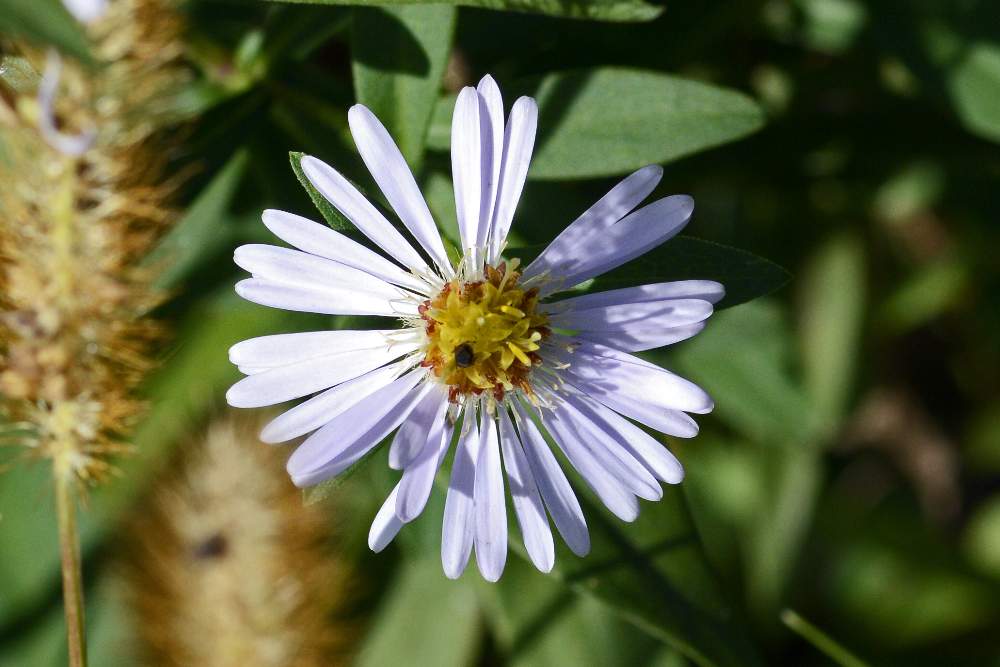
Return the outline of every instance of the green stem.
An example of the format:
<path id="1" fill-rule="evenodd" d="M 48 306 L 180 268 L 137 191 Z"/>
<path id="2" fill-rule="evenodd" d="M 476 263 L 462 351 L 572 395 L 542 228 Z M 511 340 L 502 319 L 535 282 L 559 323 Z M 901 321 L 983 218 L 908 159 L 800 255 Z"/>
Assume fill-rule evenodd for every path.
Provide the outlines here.
<path id="1" fill-rule="evenodd" d="M 64 607 L 66 621 L 69 663 L 70 667 L 87 667 L 86 642 L 84 628 L 84 611 L 79 542 L 76 521 L 76 506 L 73 490 L 74 478 L 56 465 L 55 474 L 56 502 L 59 531 Z"/>
<path id="2" fill-rule="evenodd" d="M 798 634 L 836 663 L 842 667 L 867 667 L 867 664 L 818 628 L 807 621 L 794 611 L 786 608 L 781 614 L 781 620 L 789 628 Z"/>

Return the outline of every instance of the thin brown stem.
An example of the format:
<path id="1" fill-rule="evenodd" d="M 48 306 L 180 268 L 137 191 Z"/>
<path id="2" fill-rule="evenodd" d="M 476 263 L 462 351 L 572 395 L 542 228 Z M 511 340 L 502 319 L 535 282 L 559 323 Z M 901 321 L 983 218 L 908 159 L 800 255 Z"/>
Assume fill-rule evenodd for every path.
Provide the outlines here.
<path id="1" fill-rule="evenodd" d="M 84 629 L 84 611 L 79 542 L 76 520 L 77 511 L 74 494 L 75 480 L 57 465 L 55 471 L 56 502 L 59 530 L 64 606 L 67 634 L 69 663 L 70 667 L 86 667 L 86 641 Z"/>

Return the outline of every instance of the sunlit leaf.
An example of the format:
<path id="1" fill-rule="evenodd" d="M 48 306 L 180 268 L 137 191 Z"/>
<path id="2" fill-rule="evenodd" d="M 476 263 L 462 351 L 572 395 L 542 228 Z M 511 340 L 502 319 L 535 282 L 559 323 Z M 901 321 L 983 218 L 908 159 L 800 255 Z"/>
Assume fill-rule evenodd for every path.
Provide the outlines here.
<path id="1" fill-rule="evenodd" d="M 539 104 L 538 135 L 528 178 L 545 179 L 587 178 L 623 174 L 649 164 L 666 163 L 687 155 L 742 138 L 761 128 L 764 121 L 763 113 L 754 101 L 742 93 L 662 73 L 621 68 L 607 67 L 550 74 L 541 79 L 510 86 L 508 106 L 513 100 L 512 93 L 533 95 Z M 455 98 L 449 97 L 441 100 L 436 111 L 430 141 L 433 148 L 442 150 L 448 147 L 450 120 Z"/>
<path id="2" fill-rule="evenodd" d="M 355 664 L 359 667 L 381 667 L 387 665 L 432 665 L 436 667 L 463 667 L 474 663 L 479 642 L 481 623 L 475 591 L 467 581 L 452 581 L 444 577 L 437 559 L 414 559 L 404 564 L 391 583 L 367 635 L 361 643 L 359 655 Z"/>
<path id="3" fill-rule="evenodd" d="M 0 0 L 0 34 L 11 34 L 26 38 L 38 44 L 51 45 L 67 54 L 87 62 L 91 62 L 88 41 L 81 26 L 59 0 Z"/>
<path id="4" fill-rule="evenodd" d="M 404 5 L 396 7 L 363 7 L 355 9 L 352 52 L 352 71 L 357 101 L 371 109 L 389 131 L 412 169 L 418 172 L 422 160 L 426 136 L 439 91 L 441 79 L 450 49 L 457 10 L 452 6 L 446 5 Z"/>
<path id="5" fill-rule="evenodd" d="M 568 18 L 589 19 L 612 21 L 647 21 L 657 17 L 663 8 L 638 0 L 452 0 L 448 4 L 498 10 L 546 14 Z M 314 4 L 377 6 L 410 5 L 421 5 L 436 4 L 427 0 L 363 0 L 359 2 L 355 0 L 286 0 Z"/>

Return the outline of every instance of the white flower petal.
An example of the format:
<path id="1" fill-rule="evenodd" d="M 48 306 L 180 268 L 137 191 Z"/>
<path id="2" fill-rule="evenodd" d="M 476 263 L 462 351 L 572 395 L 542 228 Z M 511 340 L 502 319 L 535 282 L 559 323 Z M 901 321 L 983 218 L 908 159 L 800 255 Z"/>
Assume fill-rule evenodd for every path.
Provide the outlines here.
<path id="1" fill-rule="evenodd" d="M 252 273 L 254 277 L 295 286 L 310 288 L 317 285 L 343 289 L 359 290 L 389 300 L 402 298 L 410 293 L 368 273 L 342 264 L 297 250 L 262 244 L 249 244 L 238 247 L 234 253 L 235 264 Z"/>
<path id="2" fill-rule="evenodd" d="M 670 484 L 680 483 L 684 476 L 683 466 L 669 450 L 639 428 L 613 411 L 590 399 L 577 395 L 568 398 L 580 412 L 606 432 L 614 435 L 616 441 L 649 470 L 657 479 Z"/>
<path id="3" fill-rule="evenodd" d="M 587 449 L 602 468 L 614 476 L 632 493 L 643 499 L 654 501 L 662 499 L 662 489 L 652 474 L 619 443 L 615 433 L 610 431 L 591 419 L 589 415 L 581 411 L 580 398 L 576 395 L 560 395 L 560 403 L 546 424 L 552 434 L 566 441 L 575 441 Z"/>
<path id="4" fill-rule="evenodd" d="M 554 543 L 544 506 L 519 438 L 506 409 L 500 408 L 499 412 L 500 438 L 504 464 L 510 485 L 510 492 L 525 548 L 533 564 L 542 572 L 550 572 L 554 564 Z"/>
<path id="5" fill-rule="evenodd" d="M 546 412 L 545 426 L 560 449 L 594 492 L 611 512 L 626 522 L 634 521 L 639 512 L 639 506 L 636 498 L 620 479 L 606 468 L 603 461 L 599 461 L 585 443 L 591 437 L 589 433 L 581 432 L 580 428 L 570 420 L 565 411 L 558 415 L 554 412 Z"/>
<path id="6" fill-rule="evenodd" d="M 541 290 L 542 295 L 569 288 L 586 280 L 602 274 L 646 253 L 679 233 L 689 220 L 694 208 L 693 200 L 688 195 L 674 195 L 652 203 L 632 213 L 599 234 L 591 236 L 577 244 L 572 250 L 573 254 L 561 263 L 552 267 L 552 281 L 542 286 Z"/>
<path id="7" fill-rule="evenodd" d="M 442 565 L 446 576 L 452 579 L 457 579 L 465 569 L 472 549 L 474 536 L 473 516 L 476 463 L 479 451 L 480 438 L 474 410 L 466 409 L 463 431 L 456 450 L 449 487 L 446 498 L 442 530 Z"/>
<path id="8" fill-rule="evenodd" d="M 246 300 L 267 306 L 291 311 L 338 315 L 366 315 L 396 317 L 416 315 L 419 304 L 412 299 L 401 299 L 390 301 L 382 297 L 354 289 L 330 287 L 318 284 L 307 287 L 286 284 L 263 279 L 252 278 L 239 281 L 235 287 L 236 293 Z"/>
<path id="9" fill-rule="evenodd" d="M 474 540 L 477 564 L 486 581 L 495 582 L 500 578 L 506 562 L 507 548 L 507 517 L 504 494 L 503 473 L 501 467 L 501 457 L 495 421 L 483 410 L 480 427 L 481 443 L 476 466 L 474 496 L 475 528 Z"/>
<path id="10" fill-rule="evenodd" d="M 396 330 L 330 330 L 322 331 L 282 334 L 262 336 L 242 341 L 232 346 L 229 351 L 229 359 L 233 364 L 267 368 L 281 366 L 331 354 L 390 346 L 387 336 Z"/>
<path id="11" fill-rule="evenodd" d="M 400 486 L 398 483 L 389 495 L 376 515 L 369 532 L 368 545 L 373 552 L 378 553 L 385 549 L 399 532 L 403 524 L 396 516 L 394 510 Z"/>
<path id="12" fill-rule="evenodd" d="M 630 329 L 641 330 L 652 327 L 663 329 L 693 324 L 704 321 L 713 313 L 712 304 L 706 301 L 694 299 L 668 299 L 668 300 L 610 305 L 582 310 L 574 310 L 552 316 L 551 321 L 556 328 L 589 331 L 626 331 Z"/>
<path id="13" fill-rule="evenodd" d="M 673 344 L 691 338 L 705 328 L 705 321 L 695 324 L 669 328 L 660 328 L 653 326 L 633 327 L 616 331 L 582 331 L 577 334 L 579 338 L 628 352 L 635 352 L 653 349 Z"/>
<path id="14" fill-rule="evenodd" d="M 474 88 L 466 87 L 459 93 L 453 113 L 451 143 L 452 173 L 456 204 L 456 213 L 463 253 L 475 252 L 479 244 L 479 228 L 483 195 L 482 188 L 482 146 L 479 96 Z"/>
<path id="15" fill-rule="evenodd" d="M 505 134 L 502 167 L 499 190 L 496 195 L 490 242 L 491 261 L 498 259 L 507 237 L 526 178 L 532 154 L 536 131 L 538 111 L 535 101 L 528 97 L 521 97 L 514 103 Z"/>
<path id="16" fill-rule="evenodd" d="M 556 527 L 569 548 L 578 556 L 583 556 L 590 552 L 590 543 L 588 530 L 584 514 L 577 498 L 569 482 L 548 445 L 523 406 L 515 402 L 518 427 L 526 456 L 543 499 Z"/>
<path id="17" fill-rule="evenodd" d="M 482 156 L 482 190 L 479 228 L 477 233 L 478 245 L 485 247 L 491 236 L 492 221 L 497 198 L 504 152 L 505 133 L 504 128 L 504 107 L 501 93 L 494 79 L 487 74 L 480 80 L 477 89 L 480 100 L 480 117 Z"/>
<path id="18" fill-rule="evenodd" d="M 523 276 L 525 280 L 551 270 L 577 255 L 576 246 L 615 224 L 631 211 L 649 195 L 660 181 L 663 171 L 660 166 L 651 165 L 638 170 L 620 182 L 558 235 L 540 255 L 524 269 Z"/>
<path id="19" fill-rule="evenodd" d="M 581 342 L 573 354 L 562 353 L 555 344 L 550 349 L 550 355 L 571 364 L 564 372 L 572 382 L 595 397 L 616 394 L 624 401 L 633 400 L 652 403 L 665 409 L 681 410 L 700 414 L 710 412 L 715 406 L 707 393 L 695 384 L 668 371 L 627 353 L 591 342 Z"/>
<path id="20" fill-rule="evenodd" d="M 634 397 L 624 397 L 612 390 L 608 391 L 599 387 L 570 381 L 567 385 L 616 412 L 635 420 L 662 433 L 676 437 L 689 438 L 696 436 L 699 430 L 698 424 L 686 413 L 680 410 L 665 408 L 661 405 L 650 401 L 638 400 Z"/>
<path id="21" fill-rule="evenodd" d="M 707 280 L 687 280 L 648 284 L 587 294 L 564 299 L 546 305 L 547 310 L 552 313 L 559 313 L 618 305 L 675 299 L 700 299 L 715 304 L 725 296 L 724 287 L 718 282 Z"/>
<path id="22" fill-rule="evenodd" d="M 300 161 L 303 171 L 310 182 L 320 193 L 364 234 L 389 255 L 405 266 L 417 272 L 425 272 L 429 270 L 428 265 L 412 246 L 392 225 L 351 183 L 332 167 L 314 157 L 306 156 Z"/>
<path id="23" fill-rule="evenodd" d="M 410 170 L 398 148 L 382 124 L 369 109 L 361 105 L 355 105 L 349 110 L 348 120 L 355 142 L 363 160 L 388 201 L 406 227 L 447 277 L 453 273 L 439 232 L 423 197 Z"/>
<path id="24" fill-rule="evenodd" d="M 426 446 L 434 446 L 429 444 L 430 436 L 436 425 L 444 420 L 444 412 L 447 407 L 447 392 L 439 386 L 439 390 L 430 392 L 425 398 L 414 410 L 406 422 L 402 425 L 394 438 L 389 450 L 389 467 L 400 471 L 410 465 Z"/>
<path id="25" fill-rule="evenodd" d="M 425 282 L 347 236 L 324 225 L 294 214 L 269 208 L 262 213 L 262 221 L 269 230 L 284 241 L 301 250 L 366 272 L 383 280 L 406 288 L 422 294 L 428 294 L 429 287 Z"/>
<path id="26" fill-rule="evenodd" d="M 423 387 L 413 388 L 426 374 L 422 369 L 417 369 L 376 391 L 336 417 L 306 439 L 289 458 L 286 468 L 296 486 L 309 486 L 338 475 L 357 462 L 406 419 L 415 406 L 433 386 L 426 382 Z"/>
<path id="27" fill-rule="evenodd" d="M 230 387 L 226 395 L 228 403 L 233 407 L 250 408 L 272 405 L 320 391 L 367 373 L 417 349 L 418 343 L 398 344 L 390 348 L 379 348 L 329 355 L 279 367 L 244 378 Z"/>
<path id="28" fill-rule="evenodd" d="M 265 426 L 260 435 L 261 441 L 271 444 L 281 443 L 311 432 L 321 427 L 340 414 L 374 392 L 386 386 L 414 364 L 416 360 L 404 360 L 398 363 L 385 366 L 333 387 L 288 410 L 274 419 Z"/>
<path id="29" fill-rule="evenodd" d="M 451 443 L 454 428 L 442 416 L 441 420 L 436 423 L 428 436 L 427 444 L 404 471 L 400 484 L 400 492 L 395 509 L 397 517 L 402 521 L 409 522 L 416 518 L 424 509 L 432 489 L 435 476 L 444 460 Z"/>

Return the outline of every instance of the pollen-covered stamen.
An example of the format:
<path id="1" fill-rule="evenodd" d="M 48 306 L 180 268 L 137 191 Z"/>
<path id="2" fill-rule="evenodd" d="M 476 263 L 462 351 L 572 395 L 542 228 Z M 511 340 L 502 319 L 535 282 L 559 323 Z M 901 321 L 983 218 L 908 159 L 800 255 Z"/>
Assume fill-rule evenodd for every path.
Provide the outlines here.
<path id="1" fill-rule="evenodd" d="M 468 396 L 491 392 L 495 400 L 502 400 L 505 392 L 518 388 L 530 395 L 529 375 L 533 367 L 542 363 L 537 352 L 541 343 L 549 334 L 547 315 L 538 311 L 538 292 L 534 289 L 525 290 L 518 285 L 519 275 L 515 259 L 509 268 L 506 263 L 485 267 L 485 279 L 465 282 L 457 278 L 445 284 L 439 295 L 422 303 L 418 311 L 424 323 L 428 342 L 423 365 L 432 369 L 435 376 L 450 387 L 450 398 L 454 403 Z"/>

